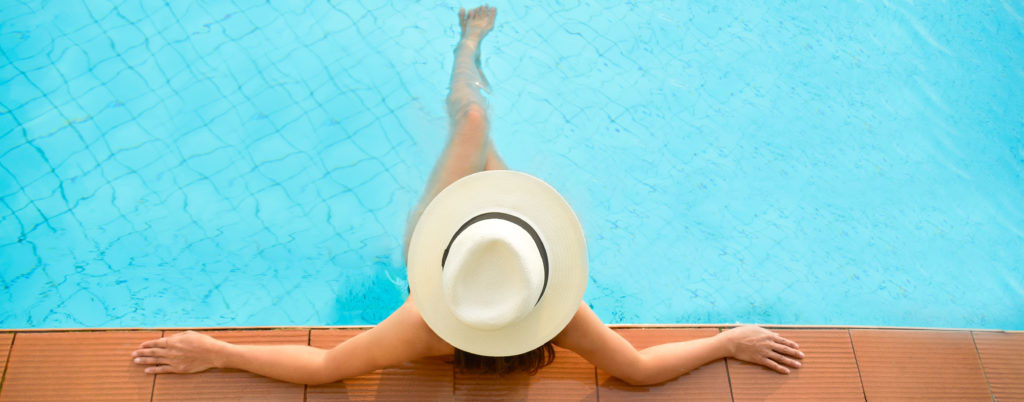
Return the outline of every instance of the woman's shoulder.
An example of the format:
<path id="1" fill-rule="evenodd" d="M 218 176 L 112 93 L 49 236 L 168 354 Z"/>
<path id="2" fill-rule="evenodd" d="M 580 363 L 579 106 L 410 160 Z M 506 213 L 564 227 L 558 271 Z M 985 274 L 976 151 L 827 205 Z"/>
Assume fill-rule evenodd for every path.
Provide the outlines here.
<path id="1" fill-rule="evenodd" d="M 593 338 L 595 332 L 602 332 L 607 328 L 585 302 L 581 301 L 579 306 L 573 317 L 563 330 L 552 340 L 554 344 L 563 347 L 572 348 L 569 346 L 579 343 L 581 339 L 588 339 Z"/>
<path id="2" fill-rule="evenodd" d="M 406 323 L 418 339 L 422 340 L 424 346 L 430 355 L 448 355 L 454 353 L 454 347 L 449 344 L 437 335 L 429 326 L 421 316 L 416 306 L 412 295 L 410 295 L 399 309 L 406 310 L 406 314 L 402 314 L 406 319 Z"/>

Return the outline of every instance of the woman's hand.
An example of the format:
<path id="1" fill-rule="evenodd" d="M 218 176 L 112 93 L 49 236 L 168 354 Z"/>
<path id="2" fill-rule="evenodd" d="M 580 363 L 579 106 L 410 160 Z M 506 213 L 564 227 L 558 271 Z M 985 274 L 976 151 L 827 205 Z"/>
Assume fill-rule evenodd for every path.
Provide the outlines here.
<path id="1" fill-rule="evenodd" d="M 782 365 L 798 368 L 802 365 L 795 359 L 802 359 L 805 355 L 798 350 L 799 346 L 794 342 L 784 338 L 773 332 L 755 325 L 747 325 L 731 329 L 718 334 L 724 338 L 729 349 L 729 356 L 741 360 L 765 366 L 784 374 L 789 374 L 790 370 Z"/>
<path id="2" fill-rule="evenodd" d="M 132 353 L 134 363 L 154 366 L 145 368 L 145 373 L 150 374 L 173 373 L 195 373 L 219 366 L 218 353 L 223 342 L 217 340 L 209 336 L 192 331 L 186 331 L 172 336 L 148 341 L 141 344 L 139 348 Z"/>

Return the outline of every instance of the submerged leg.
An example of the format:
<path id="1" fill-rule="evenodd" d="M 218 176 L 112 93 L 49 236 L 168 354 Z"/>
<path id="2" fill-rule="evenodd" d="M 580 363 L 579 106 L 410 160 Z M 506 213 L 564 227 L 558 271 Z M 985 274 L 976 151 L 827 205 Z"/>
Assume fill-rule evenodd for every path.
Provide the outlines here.
<path id="1" fill-rule="evenodd" d="M 407 224 L 405 240 L 406 249 L 414 226 L 426 205 L 445 187 L 464 176 L 497 166 L 500 161 L 493 149 L 488 134 L 489 129 L 486 106 L 481 90 L 489 92 L 489 87 L 479 68 L 479 43 L 493 27 L 496 9 L 484 6 L 468 11 L 460 10 L 459 15 L 462 34 L 454 53 L 455 57 L 447 102 L 447 107 L 451 128 L 451 137 L 435 166 L 420 202 L 410 215 Z"/>
<path id="2" fill-rule="evenodd" d="M 502 158 L 498 155 L 492 140 L 488 149 L 487 154 L 484 170 L 506 170 L 508 169 Z"/>

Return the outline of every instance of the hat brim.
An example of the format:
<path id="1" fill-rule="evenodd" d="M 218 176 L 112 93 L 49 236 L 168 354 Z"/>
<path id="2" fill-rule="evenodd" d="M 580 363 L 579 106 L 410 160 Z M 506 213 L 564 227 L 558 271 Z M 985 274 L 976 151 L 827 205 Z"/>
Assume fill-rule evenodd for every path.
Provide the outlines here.
<path id="1" fill-rule="evenodd" d="M 415 295 L 414 301 L 423 319 L 436 334 L 454 347 L 474 354 L 486 356 L 508 356 L 521 354 L 537 348 L 553 338 L 566 326 L 578 309 L 586 287 L 588 271 L 585 238 L 579 221 L 569 205 L 555 189 L 536 177 L 520 172 L 505 170 L 478 172 L 458 180 L 441 191 L 424 210 L 415 226 L 409 245 L 407 260 L 409 284 Z M 531 225 L 541 238 L 549 257 L 548 284 L 542 298 L 529 314 L 508 326 L 493 330 L 482 330 L 466 325 L 455 316 L 445 301 L 441 280 L 441 263 L 443 251 L 453 235 L 464 222 L 484 212 L 503 212 L 519 217 Z"/>

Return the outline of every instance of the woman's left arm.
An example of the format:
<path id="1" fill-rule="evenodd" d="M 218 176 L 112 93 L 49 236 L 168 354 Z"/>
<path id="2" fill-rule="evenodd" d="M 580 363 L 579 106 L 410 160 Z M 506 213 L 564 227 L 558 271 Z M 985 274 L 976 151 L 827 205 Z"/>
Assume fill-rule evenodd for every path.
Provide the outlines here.
<path id="1" fill-rule="evenodd" d="M 146 373 L 196 373 L 213 367 L 240 369 L 283 381 L 314 385 L 333 382 L 404 362 L 440 353 L 433 334 L 422 320 L 410 298 L 389 317 L 376 326 L 330 349 L 323 349 L 302 345 L 235 345 L 192 331 L 145 342 L 133 354 L 135 363 L 155 366 L 146 368 Z"/>
<path id="2" fill-rule="evenodd" d="M 623 337 L 605 325 L 584 302 L 568 325 L 554 340 L 555 344 L 576 352 L 595 366 L 632 385 L 648 385 L 663 382 L 679 376 L 711 361 L 725 357 L 729 350 L 721 338 L 713 337 L 684 342 L 665 344 L 638 351 Z"/>
<path id="3" fill-rule="evenodd" d="M 790 373 L 782 364 L 796 368 L 801 365 L 795 360 L 803 357 L 796 343 L 756 326 L 744 326 L 709 337 L 681 342 L 675 342 L 654 346 L 638 351 L 623 337 L 605 325 L 584 302 L 580 307 L 566 328 L 554 340 L 555 344 L 574 351 L 597 367 L 632 385 L 647 385 L 660 383 L 677 377 L 710 362 L 727 357 L 732 357 L 768 366 L 782 373 Z"/>

